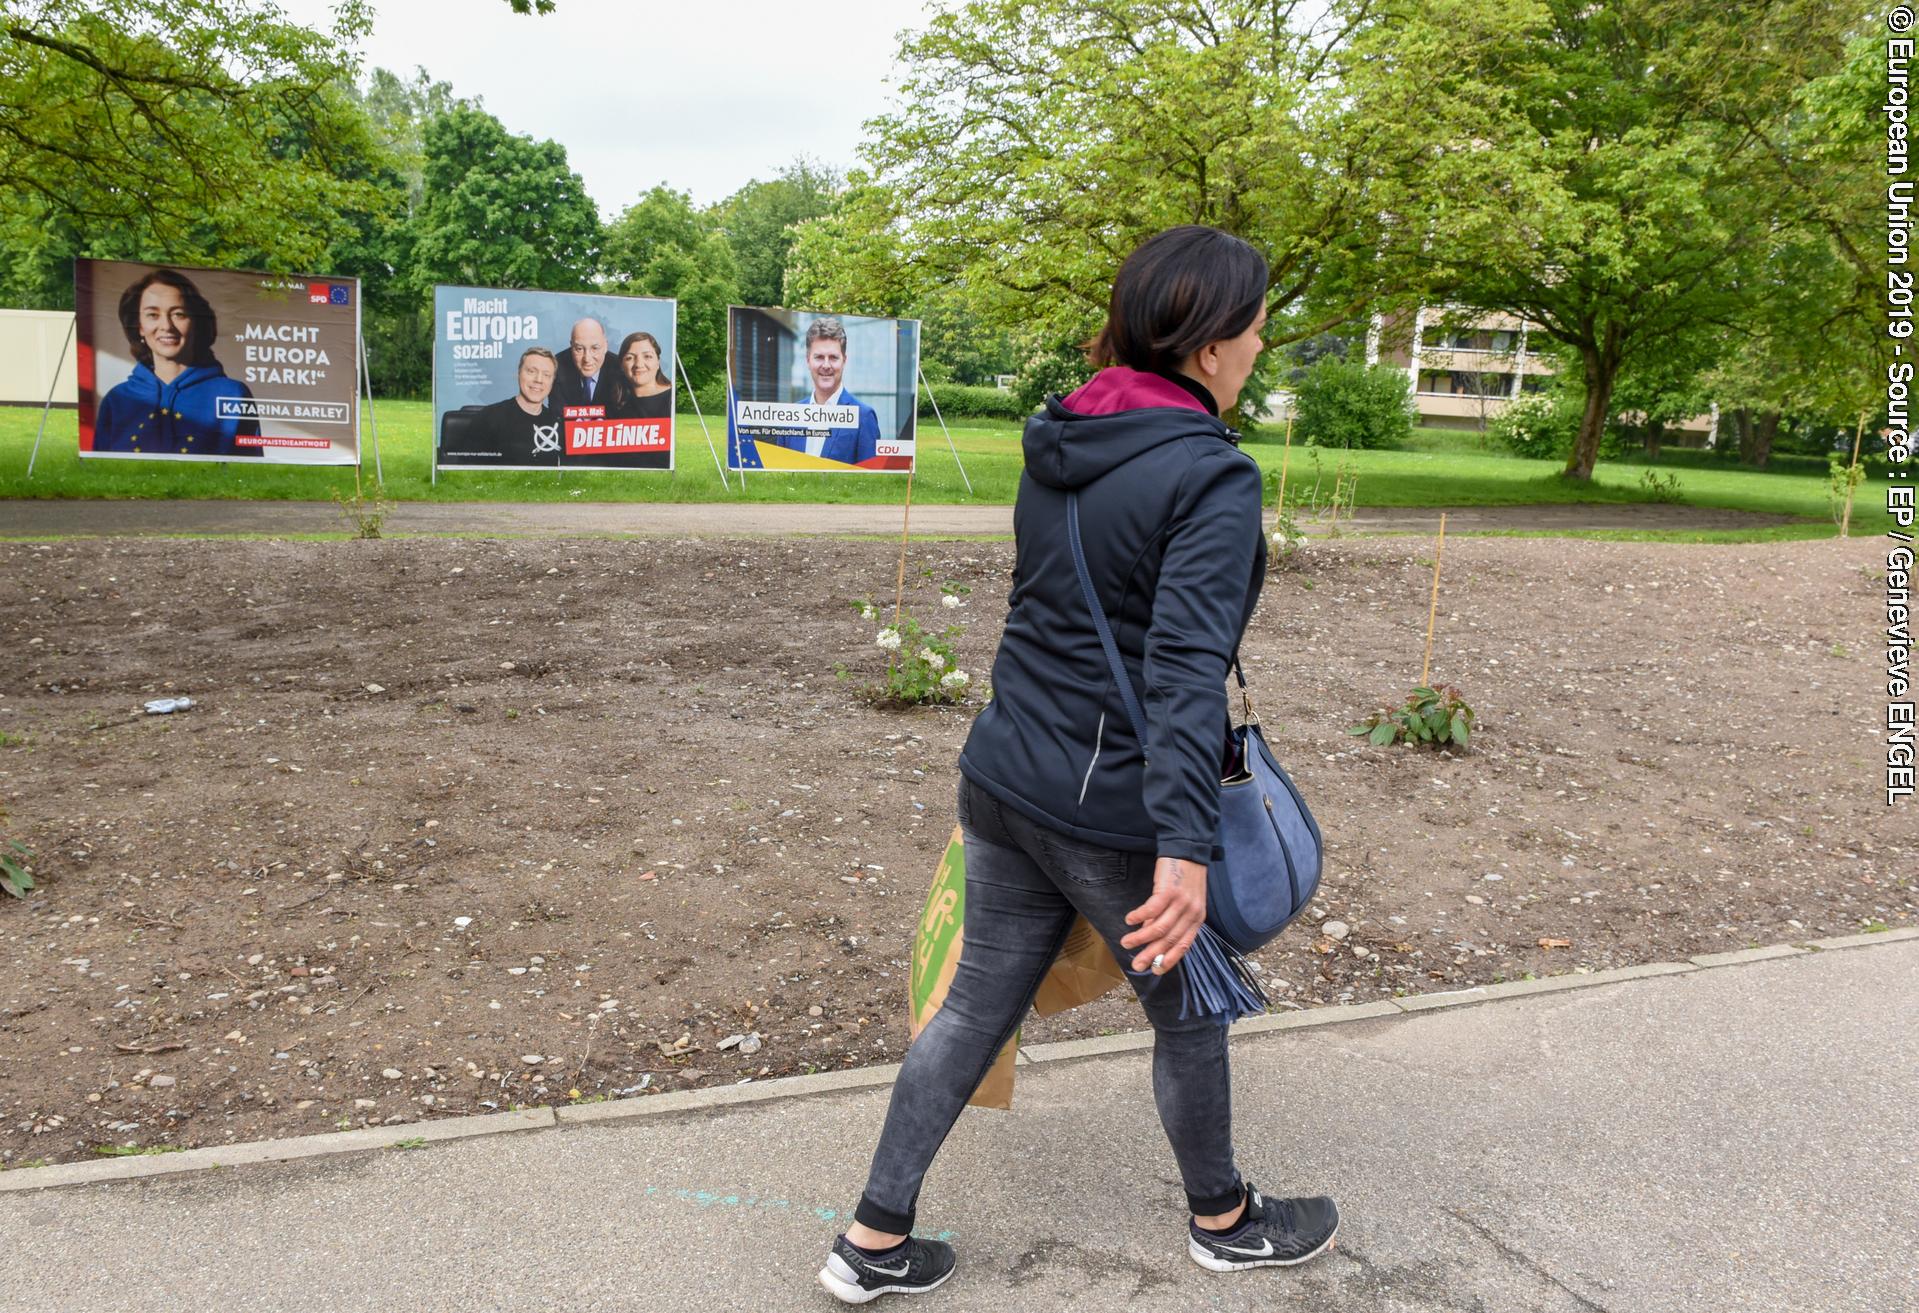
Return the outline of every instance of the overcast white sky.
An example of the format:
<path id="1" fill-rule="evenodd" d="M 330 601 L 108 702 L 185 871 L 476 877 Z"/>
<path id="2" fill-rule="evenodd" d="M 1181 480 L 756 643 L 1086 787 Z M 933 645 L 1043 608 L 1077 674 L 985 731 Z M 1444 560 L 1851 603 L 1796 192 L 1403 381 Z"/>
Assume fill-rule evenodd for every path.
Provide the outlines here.
<path id="1" fill-rule="evenodd" d="M 862 121 L 887 108 L 898 30 L 922 25 L 928 0 L 696 0 L 692 3 L 650 3 L 646 0 L 559 0 L 556 13 L 539 17 L 514 15 L 505 0 L 379 0 L 374 32 L 360 48 L 365 62 L 409 76 L 416 64 L 466 97 L 478 96 L 510 131 L 559 141 L 602 212 L 614 214 L 658 182 L 691 192 L 699 204 L 719 200 L 753 177 L 765 178 L 802 153 L 843 169 L 855 162 Z M 294 21 L 328 26 L 331 0 L 278 0 Z"/>

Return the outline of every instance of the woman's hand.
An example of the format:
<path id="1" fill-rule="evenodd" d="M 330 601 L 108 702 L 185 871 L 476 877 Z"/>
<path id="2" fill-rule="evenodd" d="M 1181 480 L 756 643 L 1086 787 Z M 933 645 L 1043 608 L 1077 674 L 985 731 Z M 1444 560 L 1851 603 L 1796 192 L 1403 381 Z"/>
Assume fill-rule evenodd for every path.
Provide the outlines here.
<path id="1" fill-rule="evenodd" d="M 1156 956 L 1164 955 L 1153 973 L 1162 975 L 1172 970 L 1186 953 L 1204 921 L 1206 912 L 1206 866 L 1189 861 L 1161 856 L 1154 869 L 1154 893 L 1147 902 L 1127 914 L 1125 922 L 1141 927 L 1120 939 L 1121 947 L 1138 950 L 1131 965 L 1134 972 L 1148 970 Z"/>

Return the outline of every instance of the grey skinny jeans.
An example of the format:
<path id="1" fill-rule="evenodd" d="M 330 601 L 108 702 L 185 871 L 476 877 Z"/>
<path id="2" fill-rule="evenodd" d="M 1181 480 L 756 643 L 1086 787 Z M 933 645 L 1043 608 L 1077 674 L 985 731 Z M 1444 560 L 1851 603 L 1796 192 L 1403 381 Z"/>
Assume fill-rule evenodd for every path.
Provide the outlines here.
<path id="1" fill-rule="evenodd" d="M 1021 1022 L 1078 912 L 1104 937 L 1127 974 L 1155 1031 L 1153 1085 L 1155 1100 L 1194 1214 L 1211 1215 L 1235 1209 L 1244 1197 L 1232 1150 L 1227 1029 L 1209 1019 L 1180 1020 L 1178 969 L 1163 976 L 1129 971 L 1133 955 L 1118 942 L 1134 930 L 1123 918 L 1152 894 L 1154 856 L 1102 848 L 1042 827 L 962 777 L 958 807 L 967 858 L 962 957 L 943 1006 L 909 1048 L 896 1081 L 864 1194 L 855 1211 L 856 1221 L 885 1233 L 910 1233 L 923 1176 L 999 1050 Z"/>

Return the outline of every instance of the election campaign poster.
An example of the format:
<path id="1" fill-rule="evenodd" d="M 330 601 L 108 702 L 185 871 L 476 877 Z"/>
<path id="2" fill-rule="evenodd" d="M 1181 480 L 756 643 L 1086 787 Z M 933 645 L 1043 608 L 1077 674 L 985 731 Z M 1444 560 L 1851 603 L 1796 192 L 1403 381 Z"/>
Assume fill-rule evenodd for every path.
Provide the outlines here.
<path id="1" fill-rule="evenodd" d="M 731 469 L 837 472 L 903 472 L 914 468 L 919 327 L 918 321 L 770 308 L 730 307 L 728 314 L 728 464 Z"/>
<path id="2" fill-rule="evenodd" d="M 356 278 L 210 269 L 80 258 L 74 261 L 80 456 L 89 457 L 354 465 L 359 460 L 359 285 Z"/>
<path id="3" fill-rule="evenodd" d="M 435 288 L 435 344 L 433 387 L 436 463 L 439 468 L 548 469 L 673 469 L 674 445 L 676 302 L 670 299 L 448 286 Z"/>

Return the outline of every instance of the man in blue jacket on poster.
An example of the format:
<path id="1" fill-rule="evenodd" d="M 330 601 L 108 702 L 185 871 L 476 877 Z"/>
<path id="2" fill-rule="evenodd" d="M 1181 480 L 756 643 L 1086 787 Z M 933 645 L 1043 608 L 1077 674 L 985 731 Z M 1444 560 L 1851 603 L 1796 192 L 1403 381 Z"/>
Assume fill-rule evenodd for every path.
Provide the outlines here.
<path id="1" fill-rule="evenodd" d="M 218 330 L 213 309 L 188 278 L 170 269 L 155 269 L 130 286 L 119 301 L 119 319 L 136 364 L 132 374 L 102 397 L 95 419 L 91 451 L 148 455 L 181 455 L 225 458 L 262 456 L 263 447 L 239 444 L 237 438 L 259 436 L 258 419 L 244 416 L 253 397 L 245 384 L 228 376 L 211 351 Z"/>
<path id="2" fill-rule="evenodd" d="M 845 388 L 843 380 L 847 357 L 847 333 L 839 318 L 821 317 L 808 326 L 803 342 L 807 368 L 813 384 L 812 389 L 798 399 L 804 405 L 858 407 L 857 427 L 813 428 L 796 435 L 759 438 L 830 461 L 855 464 L 875 458 L 880 432 L 876 411 Z"/>

